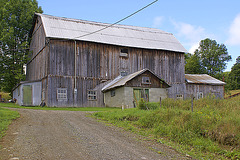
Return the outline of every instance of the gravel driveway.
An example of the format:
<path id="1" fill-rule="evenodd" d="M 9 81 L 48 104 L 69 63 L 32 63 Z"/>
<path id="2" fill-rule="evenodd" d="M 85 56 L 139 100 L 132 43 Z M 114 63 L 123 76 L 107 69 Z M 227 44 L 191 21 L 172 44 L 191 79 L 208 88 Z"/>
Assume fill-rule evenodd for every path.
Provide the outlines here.
<path id="1" fill-rule="evenodd" d="M 145 159 L 149 160 L 166 159 L 187 159 L 187 158 L 168 147 L 159 143 L 145 140 L 141 137 L 134 134 L 112 126 L 108 126 L 92 118 L 86 116 L 86 112 L 76 111 L 49 111 L 39 110 L 17 109 L 20 113 L 21 117 L 13 122 L 10 126 L 6 136 L 0 142 L 1 149 L 0 150 L 0 159 L 5 160 L 13 159 L 14 160 L 20 159 L 21 160 L 138 160 Z"/>

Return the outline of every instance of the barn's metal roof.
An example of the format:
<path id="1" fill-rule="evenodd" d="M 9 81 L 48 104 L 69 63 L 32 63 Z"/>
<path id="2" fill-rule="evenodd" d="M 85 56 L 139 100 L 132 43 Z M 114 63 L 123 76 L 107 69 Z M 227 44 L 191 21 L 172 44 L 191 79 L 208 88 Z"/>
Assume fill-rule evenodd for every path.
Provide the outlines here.
<path id="1" fill-rule="evenodd" d="M 111 24 L 81 20 L 66 18 L 52 16 L 43 14 L 35 13 L 36 16 L 40 16 L 42 20 L 45 31 L 46 37 L 53 38 L 57 38 L 88 41 L 100 43 L 116 45 L 131 47 L 151 49 L 167 50 L 171 51 L 182 52 L 188 52 L 175 37 L 171 34 L 158 29 L 131 26 L 123 25 L 115 25 L 108 28 L 104 30 L 87 36 L 81 37 L 81 36 L 98 30 L 110 25 Z"/>
<path id="2" fill-rule="evenodd" d="M 141 74 L 147 71 L 151 72 L 154 75 L 160 80 L 164 82 L 163 80 L 158 77 L 158 76 L 148 69 L 142 69 L 142 70 L 135 72 L 126 76 L 122 76 L 120 75 L 106 85 L 102 88 L 103 93 L 104 92 L 111 89 L 118 87 L 123 86 L 129 81 Z M 165 83 L 167 84 L 166 81 Z"/>
<path id="3" fill-rule="evenodd" d="M 225 85 L 226 83 L 221 81 L 206 74 L 185 74 L 185 78 L 187 82 L 187 83 L 198 84 L 204 84 L 219 85 Z"/>

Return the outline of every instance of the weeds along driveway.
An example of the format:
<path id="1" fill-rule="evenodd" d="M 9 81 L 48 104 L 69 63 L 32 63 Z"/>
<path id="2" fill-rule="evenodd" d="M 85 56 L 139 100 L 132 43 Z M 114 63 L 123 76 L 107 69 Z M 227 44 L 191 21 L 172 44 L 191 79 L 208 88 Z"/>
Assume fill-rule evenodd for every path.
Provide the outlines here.
<path id="1" fill-rule="evenodd" d="M 134 134 L 112 126 L 108 126 L 92 118 L 86 116 L 86 112 L 76 111 L 52 111 L 23 109 L 16 109 L 21 115 L 21 117 L 13 122 L 10 126 L 6 136 L 0 142 L 1 149 L 0 150 L 0 159 L 5 160 L 13 159 L 28 160 L 42 159 L 45 160 L 82 160 L 123 160 L 137 160 L 146 159 L 150 160 L 165 159 L 188 159 L 167 146 L 153 142 L 144 140 L 141 137 Z"/>

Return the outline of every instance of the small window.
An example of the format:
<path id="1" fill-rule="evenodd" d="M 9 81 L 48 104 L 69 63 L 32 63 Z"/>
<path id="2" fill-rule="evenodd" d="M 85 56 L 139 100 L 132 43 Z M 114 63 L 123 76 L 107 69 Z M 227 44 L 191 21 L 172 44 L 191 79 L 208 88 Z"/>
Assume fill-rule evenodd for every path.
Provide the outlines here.
<path id="1" fill-rule="evenodd" d="M 183 99 L 183 95 L 181 94 L 179 94 L 175 96 L 177 97 L 175 98 L 179 99 Z"/>
<path id="2" fill-rule="evenodd" d="M 120 56 L 124 57 L 128 57 L 128 49 L 127 48 L 123 48 L 122 50 L 121 48 Z"/>
<path id="3" fill-rule="evenodd" d="M 128 73 L 125 71 L 121 71 L 120 74 L 122 76 L 127 76 Z"/>
<path id="4" fill-rule="evenodd" d="M 114 97 L 115 95 L 115 90 L 111 90 L 111 97 Z"/>
<path id="5" fill-rule="evenodd" d="M 201 92 L 197 92 L 197 99 L 203 98 L 203 93 Z"/>
<path id="6" fill-rule="evenodd" d="M 58 88 L 57 91 L 57 99 L 60 100 L 67 100 L 67 88 Z"/>
<path id="7" fill-rule="evenodd" d="M 151 84 L 150 79 L 149 77 L 142 77 L 142 83 L 145 84 Z"/>
<path id="8" fill-rule="evenodd" d="M 88 100 L 97 100 L 97 98 L 96 91 L 90 90 L 88 92 Z"/>

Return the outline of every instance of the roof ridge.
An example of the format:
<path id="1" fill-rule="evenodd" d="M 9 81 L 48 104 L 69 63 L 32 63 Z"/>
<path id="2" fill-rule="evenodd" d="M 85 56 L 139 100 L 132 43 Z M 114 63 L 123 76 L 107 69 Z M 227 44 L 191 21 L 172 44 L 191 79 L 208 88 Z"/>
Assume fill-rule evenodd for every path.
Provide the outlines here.
<path id="1" fill-rule="evenodd" d="M 129 25 L 120 24 L 116 24 L 110 27 L 115 28 L 120 28 L 133 30 L 145 32 L 156 33 L 164 34 L 173 35 L 172 33 L 166 32 L 162 30 L 154 28 L 146 27 L 133 26 Z M 47 18 L 58 19 L 66 21 L 70 21 L 80 23 L 92 24 L 101 26 L 105 27 L 109 25 L 111 25 L 111 23 L 105 23 L 101 22 L 91 21 L 86 20 L 78 19 L 63 17 L 54 16 L 45 14 L 35 13 L 37 15 L 47 17 Z M 142 30 L 144 29 L 149 29 L 147 30 Z M 150 31 L 150 30 L 154 30 L 155 31 Z M 135 28 L 132 28 L 133 27 Z"/>

